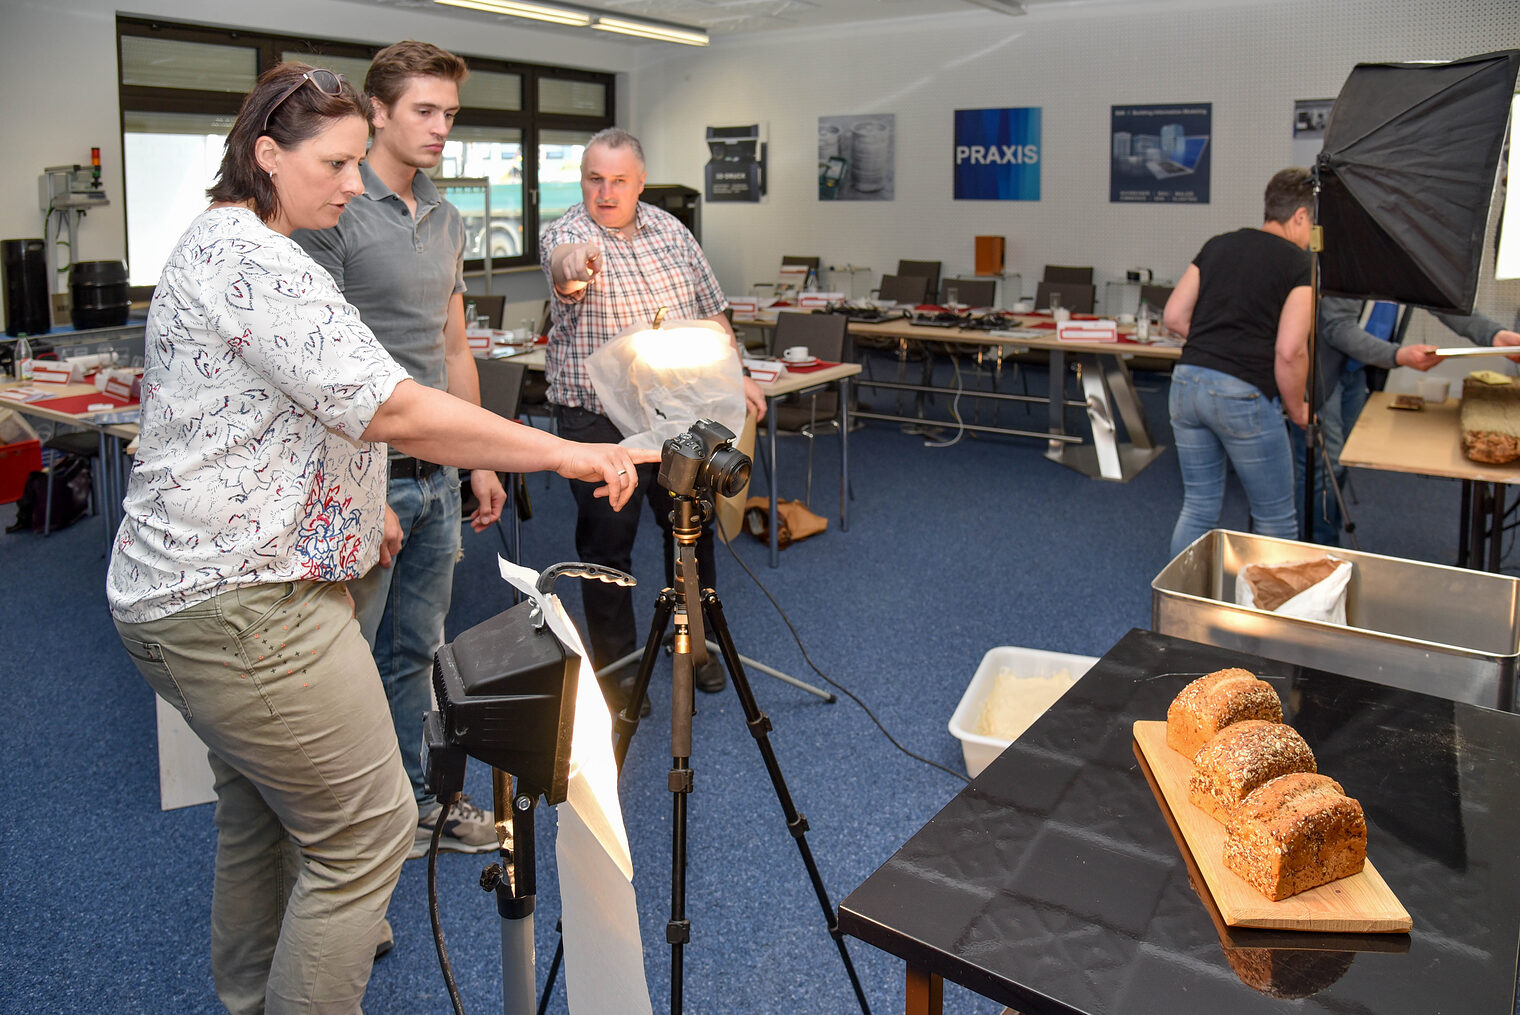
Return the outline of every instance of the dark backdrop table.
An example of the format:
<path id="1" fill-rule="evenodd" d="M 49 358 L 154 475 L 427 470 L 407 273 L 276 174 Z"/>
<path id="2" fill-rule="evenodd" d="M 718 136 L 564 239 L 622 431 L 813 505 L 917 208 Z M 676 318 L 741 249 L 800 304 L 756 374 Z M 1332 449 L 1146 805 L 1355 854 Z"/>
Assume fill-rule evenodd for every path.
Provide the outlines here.
<path id="1" fill-rule="evenodd" d="M 909 1011 L 936 1012 L 942 977 L 1030 1015 L 1304 1012 L 1308 1013 L 1512 1015 L 1515 999 L 1520 914 L 1520 717 L 1134 629 L 1046 714 L 841 904 L 843 931 L 907 960 Z M 1270 679 L 1284 701 L 1286 716 L 1314 749 L 1322 771 L 1339 780 L 1367 811 L 1370 857 L 1414 920 L 1410 935 L 1343 935 L 1224 929 L 1190 885 L 1188 866 L 1132 750 L 1132 722 L 1164 718 L 1168 703 L 1193 675 L 1239 665 Z M 1245 983 L 1263 976 L 1298 999 L 1276 998 Z"/>

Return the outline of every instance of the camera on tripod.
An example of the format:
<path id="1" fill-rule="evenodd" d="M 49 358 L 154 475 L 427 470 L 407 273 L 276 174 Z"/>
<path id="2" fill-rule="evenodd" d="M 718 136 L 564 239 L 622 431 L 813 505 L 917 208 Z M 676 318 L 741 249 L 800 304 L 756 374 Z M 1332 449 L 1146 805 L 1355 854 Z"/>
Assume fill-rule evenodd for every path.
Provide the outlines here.
<path id="1" fill-rule="evenodd" d="M 660 485 L 676 496 L 710 500 L 717 496 L 733 496 L 743 489 L 749 478 L 752 465 L 751 458 L 733 446 L 735 435 L 727 428 L 714 420 L 698 420 L 686 432 L 665 441 L 657 479 Z"/>

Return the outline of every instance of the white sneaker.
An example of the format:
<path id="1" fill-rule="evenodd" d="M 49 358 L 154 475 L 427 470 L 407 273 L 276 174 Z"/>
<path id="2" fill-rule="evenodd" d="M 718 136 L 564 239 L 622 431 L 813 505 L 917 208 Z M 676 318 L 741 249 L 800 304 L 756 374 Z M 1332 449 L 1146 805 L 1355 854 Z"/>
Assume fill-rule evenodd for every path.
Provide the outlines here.
<path id="1" fill-rule="evenodd" d="M 466 794 L 451 806 L 439 842 L 439 850 L 467 853 L 483 853 L 497 849 L 499 844 L 492 816 L 474 804 Z M 425 856 L 430 846 L 433 832 L 442 808 L 440 804 L 435 803 L 430 809 L 420 812 L 413 846 L 407 858 L 413 859 Z"/>

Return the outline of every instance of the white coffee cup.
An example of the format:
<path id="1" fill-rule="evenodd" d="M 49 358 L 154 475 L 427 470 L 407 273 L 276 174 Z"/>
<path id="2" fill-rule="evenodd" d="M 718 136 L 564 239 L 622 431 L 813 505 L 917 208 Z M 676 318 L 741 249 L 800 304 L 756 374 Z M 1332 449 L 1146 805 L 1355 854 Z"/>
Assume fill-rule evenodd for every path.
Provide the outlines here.
<path id="1" fill-rule="evenodd" d="M 1071 311 L 1067 308 L 1058 306 L 1053 308 L 1052 315 L 1054 320 L 1058 322 L 1068 322 L 1071 316 Z"/>
<path id="2" fill-rule="evenodd" d="M 1029 302 L 1021 300 L 1015 303 L 1012 309 L 1016 313 L 1029 313 L 1031 308 Z"/>
<path id="3" fill-rule="evenodd" d="M 1133 325 L 1136 320 L 1135 315 L 1130 313 L 1122 313 L 1118 315 L 1117 321 L 1121 325 Z"/>
<path id="4" fill-rule="evenodd" d="M 783 358 L 789 362 L 805 362 L 811 358 L 807 346 L 793 346 L 785 349 L 783 353 Z"/>
<path id="5" fill-rule="evenodd" d="M 1448 379 L 1433 377 L 1419 379 L 1417 386 L 1418 394 L 1425 403 L 1440 403 L 1446 400 L 1449 393 L 1450 383 Z"/>

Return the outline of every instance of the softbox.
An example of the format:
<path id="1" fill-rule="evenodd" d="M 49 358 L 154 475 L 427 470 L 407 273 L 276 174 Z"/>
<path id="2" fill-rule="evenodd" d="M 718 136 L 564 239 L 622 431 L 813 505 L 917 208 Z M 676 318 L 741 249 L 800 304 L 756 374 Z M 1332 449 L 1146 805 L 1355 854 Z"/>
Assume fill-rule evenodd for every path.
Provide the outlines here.
<path id="1" fill-rule="evenodd" d="M 1318 219 L 1326 237 L 1320 259 L 1321 291 L 1339 295 L 1386 299 L 1458 314 L 1471 314 L 1476 292 L 1485 230 L 1520 61 L 1520 52 L 1512 50 L 1436 64 L 1357 64 L 1333 105 L 1316 169 L 1320 184 Z"/>

